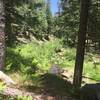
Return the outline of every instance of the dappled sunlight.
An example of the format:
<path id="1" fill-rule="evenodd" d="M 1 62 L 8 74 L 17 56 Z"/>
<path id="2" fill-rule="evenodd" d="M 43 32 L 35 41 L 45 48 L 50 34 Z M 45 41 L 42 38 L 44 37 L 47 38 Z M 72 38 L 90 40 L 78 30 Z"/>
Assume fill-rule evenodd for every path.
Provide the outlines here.
<path id="1" fill-rule="evenodd" d="M 91 100 L 100 100 L 100 85 L 99 87 L 100 79 L 100 1 L 98 0 L 82 0 L 66 0 L 4 0 L 0 0 L 0 100 Z"/>

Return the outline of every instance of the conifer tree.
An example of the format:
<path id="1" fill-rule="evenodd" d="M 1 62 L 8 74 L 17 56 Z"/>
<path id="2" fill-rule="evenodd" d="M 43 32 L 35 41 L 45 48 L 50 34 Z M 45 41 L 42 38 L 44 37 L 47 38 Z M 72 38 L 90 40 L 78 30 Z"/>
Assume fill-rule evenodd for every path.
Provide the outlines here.
<path id="1" fill-rule="evenodd" d="M 47 29 L 47 34 L 51 34 L 52 24 L 52 18 L 51 5 L 50 0 L 47 0 L 46 13 L 46 17 L 48 26 Z"/>

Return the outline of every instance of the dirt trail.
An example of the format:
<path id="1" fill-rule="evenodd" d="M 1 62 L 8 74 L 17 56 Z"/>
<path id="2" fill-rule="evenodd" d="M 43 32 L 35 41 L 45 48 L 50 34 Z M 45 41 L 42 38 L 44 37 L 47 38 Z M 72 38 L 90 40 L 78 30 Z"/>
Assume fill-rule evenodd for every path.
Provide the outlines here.
<path id="1" fill-rule="evenodd" d="M 4 92 L 3 95 L 8 96 L 19 96 L 17 95 L 26 96 L 32 96 L 33 100 L 76 100 L 74 99 L 66 93 L 65 97 L 63 94 L 63 96 L 59 95 L 51 95 L 48 93 L 43 93 L 39 94 L 31 92 L 24 91 L 14 88 L 7 87 Z"/>

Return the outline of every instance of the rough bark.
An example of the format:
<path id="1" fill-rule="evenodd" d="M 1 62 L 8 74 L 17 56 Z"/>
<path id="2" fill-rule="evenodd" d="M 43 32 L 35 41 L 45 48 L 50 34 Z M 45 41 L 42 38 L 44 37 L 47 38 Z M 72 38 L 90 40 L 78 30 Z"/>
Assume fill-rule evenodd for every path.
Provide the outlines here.
<path id="1" fill-rule="evenodd" d="M 83 65 L 84 59 L 85 45 L 86 37 L 87 25 L 88 15 L 89 1 L 91 0 L 81 0 L 81 4 L 80 19 L 80 23 L 78 37 L 77 51 L 76 56 L 75 68 L 74 73 L 74 78 L 73 83 L 76 88 L 79 88 L 81 85 L 82 77 Z"/>
<path id="2" fill-rule="evenodd" d="M 4 63 L 5 51 L 5 34 L 4 30 L 5 24 L 4 11 L 4 0 L 0 0 L 0 70 L 4 67 Z"/>

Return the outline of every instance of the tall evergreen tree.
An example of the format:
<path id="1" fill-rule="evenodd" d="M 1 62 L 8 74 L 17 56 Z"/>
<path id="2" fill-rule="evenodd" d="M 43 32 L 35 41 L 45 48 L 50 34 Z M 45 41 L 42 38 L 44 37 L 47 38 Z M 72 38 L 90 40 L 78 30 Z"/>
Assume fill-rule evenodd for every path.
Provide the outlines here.
<path id="1" fill-rule="evenodd" d="M 64 37 L 64 39 L 65 43 L 66 43 L 71 46 L 75 45 L 75 44 L 77 41 L 77 37 L 79 22 L 79 1 L 77 0 L 60 0 L 60 4 L 59 4 L 61 8 L 59 9 L 61 9 L 60 12 L 60 16 L 57 16 L 58 21 L 57 25 L 58 29 L 57 32 L 58 30 L 58 34 L 60 34 L 60 36 Z"/>
<path id="2" fill-rule="evenodd" d="M 47 34 L 50 34 L 51 33 L 52 25 L 52 18 L 51 5 L 50 0 L 47 0 L 46 13 L 47 23 L 48 25 L 47 30 Z"/>
<path id="3" fill-rule="evenodd" d="M 47 28 L 46 11 L 45 0 L 36 0 L 38 1 L 32 0 L 19 0 L 21 1 L 15 0 L 7 0 L 6 3 L 6 10 L 5 8 L 6 14 L 6 23 L 7 43 L 12 44 L 12 42 L 16 41 L 18 36 L 22 36 L 26 38 L 30 38 L 30 34 L 32 34 L 37 37 L 41 37 L 42 35 L 46 33 Z"/>
<path id="4" fill-rule="evenodd" d="M 98 0 L 91 0 L 89 14 L 88 26 L 88 30 L 87 34 L 88 32 L 88 37 L 86 37 L 94 42 L 92 43 L 96 43 L 97 45 L 95 45 L 95 49 L 99 49 L 100 51 L 100 1 Z M 96 46 L 98 45 L 98 47 Z"/>
<path id="5" fill-rule="evenodd" d="M 91 0 L 81 0 L 81 4 L 80 19 L 80 23 L 79 27 L 78 40 L 77 49 L 76 58 L 75 67 L 74 74 L 74 78 L 73 82 L 75 87 L 78 88 L 80 88 L 82 79 L 83 65 L 84 59 L 85 45 L 86 37 L 87 27 L 88 17 L 89 5 L 89 1 Z"/>

